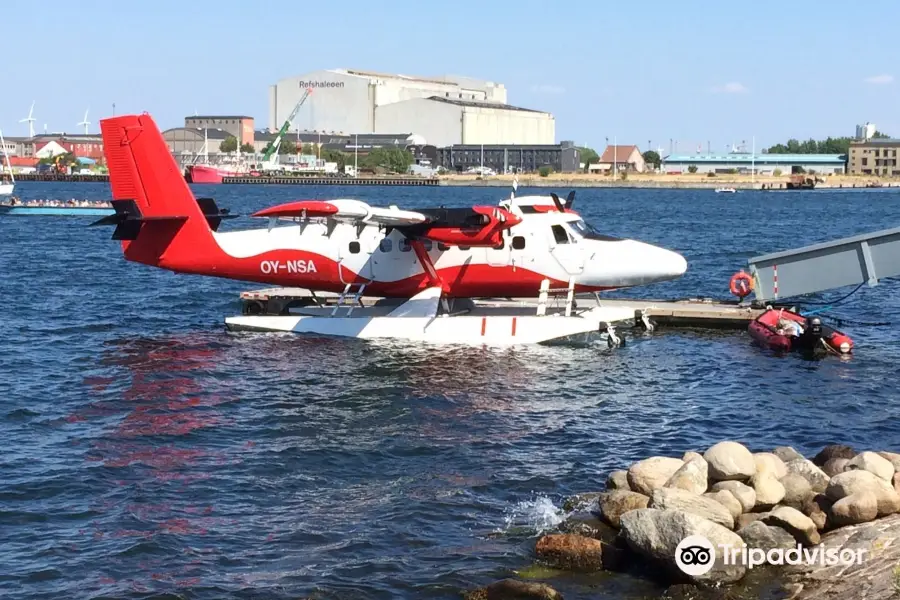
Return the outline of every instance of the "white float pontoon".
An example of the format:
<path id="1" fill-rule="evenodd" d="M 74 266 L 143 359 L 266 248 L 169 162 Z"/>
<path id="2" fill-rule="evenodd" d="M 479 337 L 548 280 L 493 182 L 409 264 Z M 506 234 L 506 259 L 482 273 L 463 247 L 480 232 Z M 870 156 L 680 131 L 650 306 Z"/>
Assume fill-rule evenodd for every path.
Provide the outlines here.
<path id="1" fill-rule="evenodd" d="M 244 295 L 246 315 L 225 318 L 227 329 L 234 331 L 243 330 L 306 333 L 365 339 L 399 339 L 440 343 L 504 345 L 532 344 L 559 341 L 584 341 L 595 336 L 599 339 L 605 335 L 610 346 L 620 345 L 621 339 L 615 332 L 616 323 L 634 319 L 634 308 L 625 306 L 593 306 L 582 309 L 575 306 L 573 289 L 551 290 L 546 284 L 537 303 L 527 302 L 458 299 L 442 300 L 440 287 L 428 288 L 405 301 L 385 299 L 367 303 L 357 294 L 348 299 L 348 291 L 338 297 L 337 302 L 324 301 L 321 295 L 308 295 L 279 309 L 279 314 L 261 314 L 261 307 L 254 308 L 252 293 Z M 550 296 L 564 292 L 566 296 L 565 308 L 547 311 L 547 301 Z"/>

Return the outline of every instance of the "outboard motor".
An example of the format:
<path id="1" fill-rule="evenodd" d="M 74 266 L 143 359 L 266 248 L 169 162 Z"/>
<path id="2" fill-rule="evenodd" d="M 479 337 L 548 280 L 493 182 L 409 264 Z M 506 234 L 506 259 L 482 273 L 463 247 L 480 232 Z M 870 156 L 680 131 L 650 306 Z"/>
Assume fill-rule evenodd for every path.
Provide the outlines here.
<path id="1" fill-rule="evenodd" d="M 820 317 L 813 317 L 809 320 L 808 331 L 811 336 L 817 338 L 821 338 L 823 333 L 822 323 Z"/>

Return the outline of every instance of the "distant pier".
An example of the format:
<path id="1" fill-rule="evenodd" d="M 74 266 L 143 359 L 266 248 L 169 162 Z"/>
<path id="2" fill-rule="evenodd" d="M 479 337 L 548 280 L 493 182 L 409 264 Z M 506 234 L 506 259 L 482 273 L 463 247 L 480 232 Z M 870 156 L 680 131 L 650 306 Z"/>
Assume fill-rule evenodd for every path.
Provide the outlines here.
<path id="1" fill-rule="evenodd" d="M 47 173 L 43 174 L 36 173 L 16 174 L 16 181 L 61 182 L 109 182 L 109 176 L 106 174 L 90 175 L 80 174 L 67 174 Z"/>
<path id="2" fill-rule="evenodd" d="M 406 177 L 367 177 L 363 178 L 349 177 L 291 177 L 240 176 L 236 177 L 223 177 L 222 184 L 263 184 L 286 185 L 345 185 L 368 186 L 440 186 L 440 180 L 436 178 Z"/>

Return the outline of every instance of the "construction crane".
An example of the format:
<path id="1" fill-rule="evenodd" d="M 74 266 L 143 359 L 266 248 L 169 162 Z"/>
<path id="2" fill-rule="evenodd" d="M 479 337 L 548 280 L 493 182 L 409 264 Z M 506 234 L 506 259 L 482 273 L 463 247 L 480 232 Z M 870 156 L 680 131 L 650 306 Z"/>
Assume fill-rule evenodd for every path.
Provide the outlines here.
<path id="1" fill-rule="evenodd" d="M 262 163 L 264 168 L 269 167 L 273 167 L 277 162 L 278 150 L 284 136 L 288 131 L 299 110 L 311 93 L 313 89 L 307 88 L 278 132 L 275 137 L 265 148 L 262 155 Z"/>

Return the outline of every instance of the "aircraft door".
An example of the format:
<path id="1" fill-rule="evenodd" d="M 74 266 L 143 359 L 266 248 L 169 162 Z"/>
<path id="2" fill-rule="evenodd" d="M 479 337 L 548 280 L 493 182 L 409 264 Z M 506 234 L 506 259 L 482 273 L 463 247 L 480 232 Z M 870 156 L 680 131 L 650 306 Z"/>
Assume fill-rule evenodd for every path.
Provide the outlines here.
<path id="1" fill-rule="evenodd" d="M 578 275 L 583 273 L 585 265 L 584 247 L 569 233 L 563 225 L 559 224 L 555 224 L 550 227 L 550 231 L 548 231 L 551 254 L 569 275 Z"/>
<path id="2" fill-rule="evenodd" d="M 503 245 L 500 249 L 490 248 L 485 248 L 487 263 L 491 266 L 506 266 L 512 264 L 511 259 L 510 239 L 507 236 L 508 231 L 504 231 L 501 239 L 503 240 Z"/>
<path id="3" fill-rule="evenodd" d="M 367 280 L 375 279 L 376 268 L 374 257 L 374 250 L 378 247 L 368 232 L 364 231 L 359 237 L 338 242 L 338 271 L 341 282 L 346 284 L 352 282 L 354 273 Z"/>

